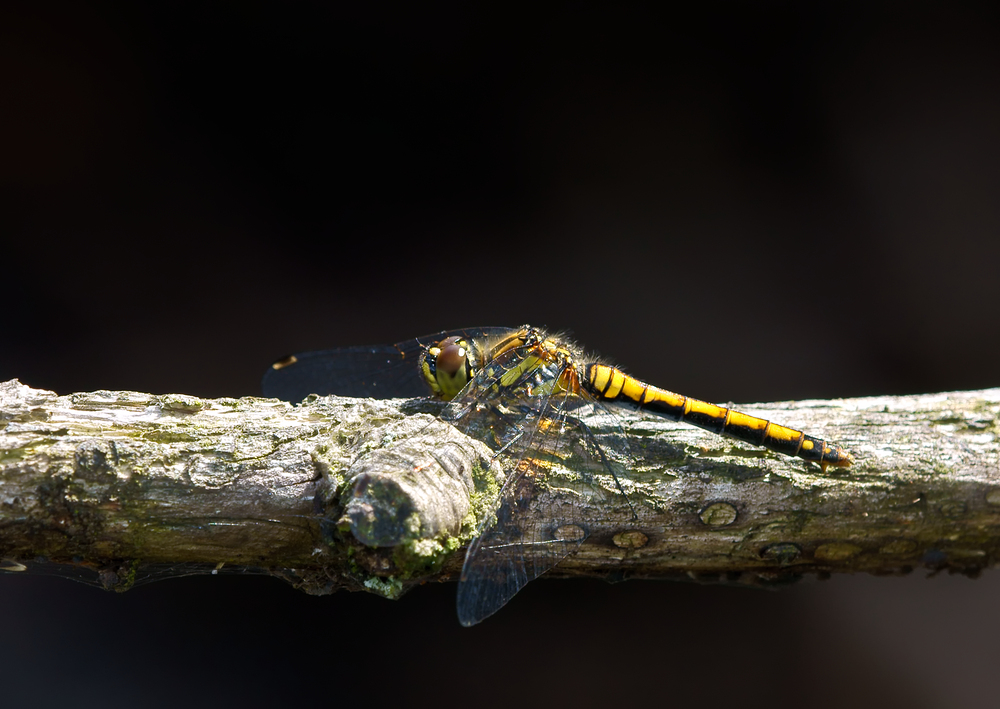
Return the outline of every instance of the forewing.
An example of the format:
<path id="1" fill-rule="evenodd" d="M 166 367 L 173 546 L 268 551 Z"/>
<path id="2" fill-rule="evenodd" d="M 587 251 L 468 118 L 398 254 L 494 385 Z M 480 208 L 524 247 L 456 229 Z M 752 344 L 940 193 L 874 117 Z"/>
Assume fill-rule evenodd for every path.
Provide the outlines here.
<path id="1" fill-rule="evenodd" d="M 528 583 L 577 550 L 595 526 L 597 510 L 605 510 L 593 497 L 617 496 L 622 487 L 615 481 L 625 477 L 630 466 L 627 445 L 617 417 L 587 395 L 582 393 L 531 394 L 552 389 L 545 386 L 562 373 L 552 364 L 526 375 L 522 385 L 496 386 L 501 375 L 528 353 L 516 350 L 501 357 L 492 371 L 483 371 L 441 415 L 467 433 L 484 441 L 502 456 L 507 476 L 499 496 L 467 552 L 458 591 L 458 616 L 463 625 L 475 624 L 498 610 Z"/>
<path id="2" fill-rule="evenodd" d="M 585 528 L 570 525 L 575 532 L 568 538 L 559 538 L 556 530 L 563 526 L 555 518 L 544 523 L 531 519 L 536 486 L 535 471 L 528 472 L 530 461 L 524 460 L 504 487 L 498 505 L 467 551 L 457 595 L 457 609 L 460 622 L 465 626 L 476 624 L 501 608 L 525 585 L 556 565 L 567 556 L 577 550 L 587 536 Z M 575 516 L 569 514 L 566 520 L 575 521 Z"/>
<path id="3" fill-rule="evenodd" d="M 263 396 L 297 403 L 310 394 L 384 399 L 426 396 L 429 392 L 418 368 L 420 354 L 424 347 L 435 344 L 448 337 L 489 338 L 510 330 L 510 328 L 484 327 L 445 331 L 412 339 L 393 345 L 351 347 L 299 353 L 275 363 L 264 374 L 261 385 Z"/>

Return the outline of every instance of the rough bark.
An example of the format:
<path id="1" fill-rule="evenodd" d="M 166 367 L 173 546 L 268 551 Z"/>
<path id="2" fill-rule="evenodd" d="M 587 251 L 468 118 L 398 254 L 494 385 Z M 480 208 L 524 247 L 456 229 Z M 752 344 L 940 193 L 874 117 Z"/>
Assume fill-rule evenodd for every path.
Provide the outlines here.
<path id="1" fill-rule="evenodd" d="M 251 569 L 278 575 L 315 594 L 343 588 L 368 589 L 393 597 L 417 582 L 454 578 L 462 562 L 462 549 L 488 511 L 504 472 L 487 447 L 433 417 L 438 405 L 424 400 L 309 399 L 297 406 L 260 398 L 205 400 L 187 396 L 103 391 L 62 396 L 9 381 L 0 385 L 0 565 L 9 572 L 58 569 L 120 590 L 148 577 L 215 569 Z M 530 515 L 541 522 L 565 516 L 568 500 L 587 522 L 588 540 L 553 573 L 612 578 L 685 576 L 707 581 L 780 582 L 811 572 L 902 573 L 921 566 L 973 575 L 1000 560 L 1000 388 L 974 392 L 748 405 L 739 409 L 836 441 L 855 456 L 852 468 L 821 471 L 819 467 L 659 418 L 622 414 L 634 462 L 623 499 L 614 482 L 576 469 L 578 444 L 568 432 L 566 456 L 535 465 Z"/>

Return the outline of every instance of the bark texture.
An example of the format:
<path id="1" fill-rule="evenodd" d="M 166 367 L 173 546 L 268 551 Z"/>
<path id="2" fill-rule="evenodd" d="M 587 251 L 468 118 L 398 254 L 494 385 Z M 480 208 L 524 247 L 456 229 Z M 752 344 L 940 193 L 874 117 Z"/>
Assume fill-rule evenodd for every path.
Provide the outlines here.
<path id="1" fill-rule="evenodd" d="M 350 587 L 395 596 L 417 582 L 453 579 L 461 566 L 463 548 L 488 513 L 505 471 L 486 446 L 434 417 L 438 406 L 430 401 L 311 398 L 297 406 L 260 398 L 206 400 L 187 396 L 102 391 L 61 396 L 12 381 L 0 384 L 0 567 L 8 572 L 57 570 L 121 590 L 147 578 L 196 571 L 247 569 L 276 574 L 315 594 Z M 777 583 L 811 572 L 903 573 L 921 566 L 973 575 L 1000 561 L 1000 389 L 927 395 L 747 405 L 737 408 L 836 442 L 856 457 L 852 468 L 821 471 L 817 466 L 654 417 L 622 414 L 633 462 L 623 498 L 614 481 L 586 472 L 578 433 L 566 433 L 566 454 L 532 464 L 532 498 L 522 517 L 541 527 L 548 520 L 581 519 L 589 536 L 579 552 L 558 566 L 553 575 L 594 575 L 609 578 L 684 576 L 707 581 Z"/>

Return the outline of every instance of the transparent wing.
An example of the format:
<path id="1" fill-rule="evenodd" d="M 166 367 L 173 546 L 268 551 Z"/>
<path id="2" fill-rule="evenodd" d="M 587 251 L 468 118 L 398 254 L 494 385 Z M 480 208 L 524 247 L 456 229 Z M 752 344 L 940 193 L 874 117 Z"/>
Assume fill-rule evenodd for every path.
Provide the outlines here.
<path id="1" fill-rule="evenodd" d="M 482 327 L 444 331 L 391 345 L 351 347 L 299 353 L 276 362 L 265 372 L 261 384 L 263 396 L 297 403 L 310 394 L 357 397 L 386 398 L 427 396 L 429 390 L 418 370 L 419 356 L 424 347 L 435 344 L 448 337 L 459 336 L 473 339 L 488 338 L 509 332 L 512 328 L 494 327 Z"/>
<path id="2" fill-rule="evenodd" d="M 606 507 L 596 503 L 614 496 L 627 506 L 620 481 L 625 479 L 630 468 L 629 450 L 618 417 L 583 392 L 553 391 L 565 367 L 547 363 L 522 373 L 518 380 L 500 386 L 500 379 L 531 355 L 530 346 L 504 354 L 479 374 L 441 416 L 468 434 L 486 442 L 502 457 L 507 477 L 496 501 L 467 552 L 458 591 L 457 611 L 462 625 L 473 625 L 494 613 L 528 583 L 577 550 L 594 528 L 598 509 L 606 515 Z"/>

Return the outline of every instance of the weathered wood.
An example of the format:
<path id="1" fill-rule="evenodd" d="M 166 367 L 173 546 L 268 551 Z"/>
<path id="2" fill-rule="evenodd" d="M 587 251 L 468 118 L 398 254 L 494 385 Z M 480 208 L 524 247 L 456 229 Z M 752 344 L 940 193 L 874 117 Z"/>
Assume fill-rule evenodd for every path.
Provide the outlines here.
<path id="1" fill-rule="evenodd" d="M 187 396 L 103 391 L 60 396 L 13 381 L 0 384 L 0 565 L 12 572 L 47 562 L 93 569 L 104 586 L 125 589 L 150 568 L 156 573 L 248 566 L 279 575 L 313 593 L 363 588 L 392 596 L 421 581 L 454 578 L 461 564 L 461 550 L 486 514 L 503 472 L 487 448 L 433 417 L 438 407 L 429 401 L 316 398 L 297 406 L 261 398 L 205 400 Z M 655 417 L 623 416 L 636 466 L 626 483 L 627 504 L 610 480 L 580 492 L 572 456 L 548 462 L 529 514 L 554 519 L 570 497 L 591 521 L 582 551 L 562 563 L 554 573 L 614 578 L 689 576 L 697 579 L 754 582 L 784 581 L 807 572 L 900 573 L 920 566 L 974 574 L 1000 560 L 1000 388 L 976 392 L 750 405 L 740 409 L 836 441 L 856 456 L 853 468 L 827 470 Z"/>

